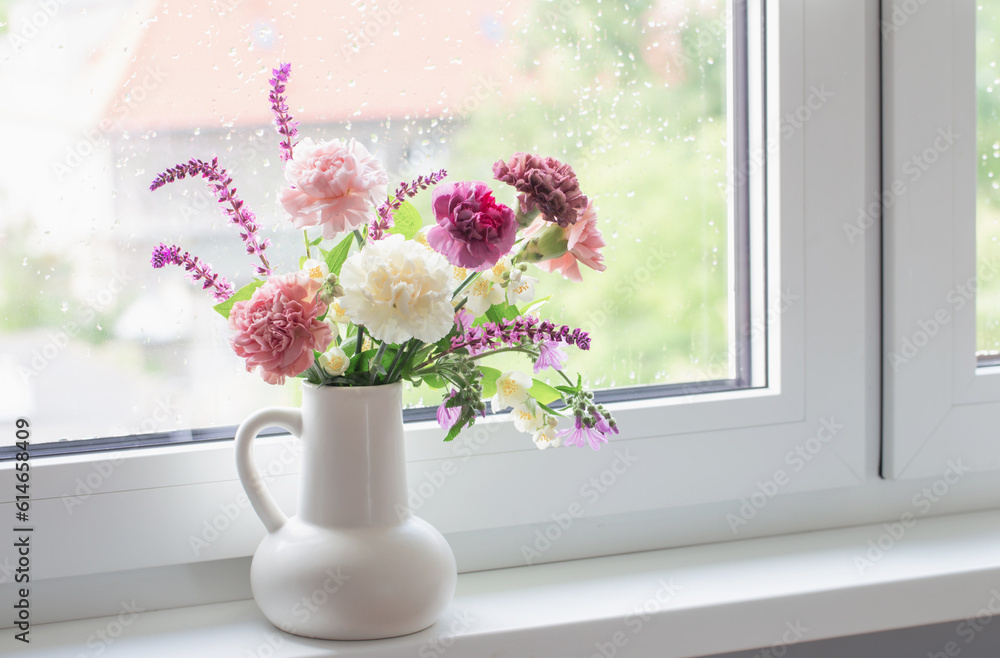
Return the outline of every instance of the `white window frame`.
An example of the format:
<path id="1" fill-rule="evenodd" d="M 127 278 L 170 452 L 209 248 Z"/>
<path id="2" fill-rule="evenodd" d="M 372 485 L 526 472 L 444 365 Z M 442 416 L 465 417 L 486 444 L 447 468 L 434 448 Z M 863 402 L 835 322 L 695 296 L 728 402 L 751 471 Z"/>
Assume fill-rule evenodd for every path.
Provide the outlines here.
<path id="1" fill-rule="evenodd" d="M 880 57 L 878 0 L 767 0 L 767 207 L 768 383 L 764 388 L 614 404 L 623 434 L 602 450 L 536 450 L 502 418 L 488 418 L 461 439 L 446 445 L 433 422 L 407 425 L 408 474 L 417 513 L 441 529 L 453 544 L 462 572 L 525 564 L 525 547 L 540 549 L 539 537 L 557 536 L 536 560 L 551 561 L 888 520 L 908 511 L 925 480 L 894 483 L 880 479 L 880 232 L 867 229 L 853 241 L 844 236 L 847 223 L 880 194 Z M 232 445 L 225 442 L 42 459 L 32 465 L 33 521 L 35 531 L 33 580 L 64 597 L 35 613 L 44 620 L 115 609 L 134 581 L 144 583 L 147 608 L 214 601 L 247 594 L 245 565 L 264 529 L 247 505 L 236 477 Z M 275 437 L 257 441 L 259 470 L 274 473 L 269 486 L 282 509 L 293 514 L 297 473 L 295 439 Z M 1000 484 L 968 475 L 968 486 L 934 508 L 937 514 L 992 505 Z M 12 518 L 12 463 L 0 465 L 0 518 Z M 170 584 L 159 594 L 150 583 Z M 204 541 L 195 554 L 190 538 Z M 197 593 L 179 595 L 182 584 Z M 6 578 L 0 593 L 15 586 Z"/>
<path id="2" fill-rule="evenodd" d="M 951 462 L 961 459 L 977 472 L 1000 469 L 1000 447 L 994 423 L 1000 415 L 1000 367 L 976 367 L 976 170 L 975 3 L 971 0 L 927 0 L 916 12 L 911 1 L 885 0 L 883 9 L 885 37 L 885 128 L 884 189 L 898 186 L 885 210 L 885 428 L 884 475 L 895 480 L 939 476 Z"/>

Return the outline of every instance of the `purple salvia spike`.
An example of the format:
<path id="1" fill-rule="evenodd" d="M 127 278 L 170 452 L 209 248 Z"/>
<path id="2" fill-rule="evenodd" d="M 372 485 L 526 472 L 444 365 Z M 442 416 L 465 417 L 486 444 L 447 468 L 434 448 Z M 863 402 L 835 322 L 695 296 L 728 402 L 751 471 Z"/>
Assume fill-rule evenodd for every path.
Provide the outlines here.
<path id="1" fill-rule="evenodd" d="M 376 240 L 381 239 L 386 231 L 393 226 L 392 212 L 399 209 L 406 197 L 413 197 L 420 191 L 438 183 L 446 177 L 448 173 L 444 168 L 425 177 L 421 176 L 411 183 L 402 182 L 393 195 L 389 197 L 378 209 L 369 231 L 369 238 Z"/>
<path id="2" fill-rule="evenodd" d="M 499 324 L 488 322 L 465 333 L 452 338 L 450 352 L 465 348 L 473 355 L 495 347 L 498 342 L 510 346 L 517 346 L 525 337 L 534 343 L 545 341 L 563 342 L 569 345 L 575 345 L 582 350 L 590 350 L 590 338 L 588 333 L 580 329 L 571 330 L 567 325 L 557 329 L 550 321 L 543 321 L 539 327 L 535 328 L 537 320 L 533 318 L 518 317 L 515 321 L 505 320 Z"/>
<path id="3" fill-rule="evenodd" d="M 269 95 L 274 121 L 278 134 L 285 138 L 280 141 L 280 159 L 284 162 L 292 159 L 293 140 L 298 134 L 297 130 L 298 122 L 294 121 L 288 112 L 288 107 L 285 99 L 282 95 L 286 90 L 285 84 L 290 77 L 291 63 L 282 63 L 278 69 L 272 69 L 273 76 L 269 81 L 272 89 Z"/>
<path id="4" fill-rule="evenodd" d="M 256 217 L 235 194 L 235 188 L 230 188 L 232 181 L 226 170 L 218 167 L 218 159 L 216 156 L 210 164 L 193 158 L 187 164 L 179 164 L 156 177 L 150 187 L 151 191 L 158 189 L 167 183 L 182 179 L 187 176 L 199 175 L 208 180 L 209 185 L 220 204 L 228 204 L 230 207 L 223 207 L 223 211 L 232 223 L 242 228 L 241 235 L 249 254 L 258 256 L 264 266 L 257 268 L 258 273 L 268 276 L 273 272 L 263 251 L 271 243 L 267 238 L 260 239 L 257 234 L 259 227 L 256 223 Z"/>
<path id="5" fill-rule="evenodd" d="M 180 248 L 175 245 L 168 246 L 162 243 L 153 250 L 151 261 L 152 266 L 157 269 L 164 267 L 169 264 L 181 266 L 187 271 L 192 281 L 197 282 L 201 281 L 203 289 L 213 288 L 212 294 L 216 301 L 223 302 L 230 298 L 235 292 L 234 286 L 223 277 L 211 271 L 211 266 L 192 256 L 187 252 L 181 253 Z"/>

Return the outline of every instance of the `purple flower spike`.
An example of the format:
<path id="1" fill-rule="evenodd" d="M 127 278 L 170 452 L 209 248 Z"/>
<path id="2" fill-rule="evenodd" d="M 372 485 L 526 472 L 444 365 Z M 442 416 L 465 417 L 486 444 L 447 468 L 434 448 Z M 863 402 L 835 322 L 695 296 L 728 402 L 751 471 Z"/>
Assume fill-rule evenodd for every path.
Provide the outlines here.
<path id="1" fill-rule="evenodd" d="M 202 262 L 196 257 L 191 256 L 189 252 L 181 252 L 180 248 L 175 245 L 168 246 L 162 243 L 152 251 L 151 265 L 158 270 L 169 264 L 183 266 L 194 282 L 202 282 L 202 289 L 213 289 L 212 294 L 216 301 L 223 302 L 230 298 L 234 293 L 234 286 L 223 277 L 211 271 L 211 266 Z"/>
<path id="2" fill-rule="evenodd" d="M 272 88 L 269 98 L 276 128 L 278 133 L 282 138 L 280 145 L 281 152 L 280 159 L 284 162 L 292 159 L 293 140 L 298 136 L 297 127 L 300 123 L 293 120 L 288 112 L 289 108 L 283 95 L 286 89 L 285 85 L 290 77 L 291 63 L 282 63 L 278 69 L 272 69 L 273 76 L 269 81 Z"/>
<path id="3" fill-rule="evenodd" d="M 262 266 L 256 266 L 256 274 L 267 277 L 271 274 L 272 270 L 264 254 L 264 249 L 271 243 L 267 238 L 261 240 L 257 234 L 260 227 L 256 222 L 256 216 L 236 194 L 236 189 L 232 185 L 233 181 L 226 170 L 218 166 L 218 158 L 214 158 L 210 164 L 196 158 L 168 169 L 155 178 L 150 188 L 153 192 L 166 184 L 191 176 L 200 175 L 209 181 L 209 185 L 220 204 L 229 204 L 222 209 L 232 223 L 241 227 L 241 236 L 246 246 L 247 254 L 259 256 Z"/>
<path id="4" fill-rule="evenodd" d="M 514 320 L 505 320 L 498 324 L 488 322 L 470 331 L 452 338 L 451 351 L 465 348 L 473 355 L 505 345 L 512 346 L 518 345 L 525 339 L 532 343 L 542 343 L 549 341 L 549 345 L 540 346 L 540 359 L 556 361 L 566 356 L 553 353 L 553 343 L 564 343 L 568 345 L 576 345 L 579 349 L 586 350 L 590 349 L 590 338 L 588 333 L 579 329 L 572 329 L 565 325 L 558 327 L 548 320 L 540 323 L 536 317 L 519 317 Z"/>
<path id="5" fill-rule="evenodd" d="M 372 221 L 368 236 L 373 240 L 379 240 L 383 238 L 386 231 L 393 226 L 392 214 L 395 210 L 399 209 L 406 198 L 414 196 L 420 191 L 438 183 L 446 177 L 448 173 L 444 168 L 427 176 L 420 176 L 410 183 L 404 182 L 397 187 L 393 196 L 387 198 L 385 202 L 378 208 L 375 219 Z"/>

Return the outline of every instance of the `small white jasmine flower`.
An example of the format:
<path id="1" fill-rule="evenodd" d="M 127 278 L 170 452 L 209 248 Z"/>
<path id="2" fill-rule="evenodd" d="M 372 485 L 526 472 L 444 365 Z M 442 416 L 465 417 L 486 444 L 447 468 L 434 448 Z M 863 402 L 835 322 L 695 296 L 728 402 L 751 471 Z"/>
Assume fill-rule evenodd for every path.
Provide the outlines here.
<path id="1" fill-rule="evenodd" d="M 560 447 L 562 443 L 562 438 L 554 425 L 548 424 L 535 432 L 533 437 L 533 441 L 538 448 L 542 450 L 552 447 Z"/>
<path id="2" fill-rule="evenodd" d="M 350 361 L 345 352 L 337 345 L 332 346 L 318 358 L 319 364 L 326 373 L 331 376 L 338 376 L 344 373 L 349 365 Z"/>
<path id="3" fill-rule="evenodd" d="M 497 284 L 504 284 L 504 275 L 509 272 L 512 277 L 516 270 L 512 270 L 512 264 L 509 257 L 503 257 L 491 268 L 483 272 L 482 277 L 491 282 Z"/>
<path id="4" fill-rule="evenodd" d="M 512 276 L 507 288 L 507 300 L 509 304 L 515 305 L 519 302 L 530 302 L 534 300 L 535 294 L 535 285 L 538 281 L 537 278 L 526 275 L 521 275 L 516 282 Z"/>
<path id="5" fill-rule="evenodd" d="M 467 296 L 468 300 L 465 307 L 469 309 L 474 315 L 479 316 L 486 312 L 493 304 L 501 303 L 504 299 L 503 289 L 481 277 L 468 286 L 456 299 L 460 299 Z"/>
<path id="6" fill-rule="evenodd" d="M 312 279 L 324 281 L 329 274 L 330 273 L 329 268 L 325 261 L 310 258 L 305 261 L 302 266 L 301 271 Z"/>
<path id="7" fill-rule="evenodd" d="M 514 406 L 510 414 L 515 426 L 518 431 L 531 434 L 547 426 L 546 419 L 546 415 L 543 409 L 537 404 L 535 400 L 529 397 L 523 403 Z"/>
<path id="8" fill-rule="evenodd" d="M 326 317 L 330 322 L 340 324 L 346 324 L 350 322 L 350 319 L 342 307 L 340 306 L 338 302 L 334 301 L 329 305 L 327 315 Z"/>
<path id="9" fill-rule="evenodd" d="M 522 372 L 516 371 L 509 371 L 502 374 L 496 382 L 497 391 L 495 396 L 490 400 L 494 411 L 501 410 L 510 407 L 515 407 L 524 403 L 528 396 L 528 391 L 533 383 L 530 376 Z"/>

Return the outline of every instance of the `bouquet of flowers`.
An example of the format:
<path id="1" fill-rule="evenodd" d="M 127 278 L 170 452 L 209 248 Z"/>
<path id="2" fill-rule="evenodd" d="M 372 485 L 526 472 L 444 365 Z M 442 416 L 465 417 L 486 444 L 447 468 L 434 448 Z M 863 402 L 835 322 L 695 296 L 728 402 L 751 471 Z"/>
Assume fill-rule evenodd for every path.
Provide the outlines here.
<path id="1" fill-rule="evenodd" d="M 260 236 L 260 226 L 216 158 L 209 162 L 194 159 L 166 170 L 152 182 L 151 191 L 193 175 L 205 178 L 230 222 L 238 226 L 248 254 L 254 256 L 257 278 L 238 290 L 203 261 L 174 245 L 159 244 L 151 255 L 153 268 L 179 264 L 219 302 L 214 308 L 228 320 L 233 350 L 269 384 L 282 384 L 287 377 L 299 377 L 321 386 L 373 386 L 404 380 L 444 391 L 437 418 L 450 441 L 485 412 L 488 399 L 494 411 L 510 408 L 514 424 L 542 449 L 563 444 L 597 448 L 618 430 L 614 419 L 583 385 L 582 378 L 565 374 L 566 348 L 590 349 L 587 332 L 540 319 L 529 265 L 581 281 L 579 263 L 603 272 L 602 240 L 593 204 L 581 191 L 573 168 L 552 158 L 520 153 L 494 163 L 493 178 L 517 192 L 514 209 L 497 201 L 487 183 L 476 181 L 446 182 L 444 169 L 402 184 L 387 195 L 388 177 L 379 160 L 358 142 L 298 140 L 298 123 L 291 118 L 284 95 L 291 68 L 287 63 L 272 71 L 270 99 L 287 184 L 278 198 L 294 227 L 304 230 L 304 253 L 297 272 L 278 273 L 271 267 L 265 253 L 270 241 Z M 518 370 L 503 372 L 483 364 L 492 354 L 523 353 L 533 364 L 534 374 L 552 368 L 564 383 L 555 387 Z M 434 224 L 426 227 L 409 198 L 431 187 Z M 557 429 L 560 416 L 572 417 L 572 428 Z"/>

